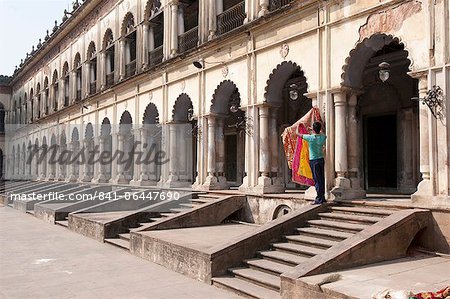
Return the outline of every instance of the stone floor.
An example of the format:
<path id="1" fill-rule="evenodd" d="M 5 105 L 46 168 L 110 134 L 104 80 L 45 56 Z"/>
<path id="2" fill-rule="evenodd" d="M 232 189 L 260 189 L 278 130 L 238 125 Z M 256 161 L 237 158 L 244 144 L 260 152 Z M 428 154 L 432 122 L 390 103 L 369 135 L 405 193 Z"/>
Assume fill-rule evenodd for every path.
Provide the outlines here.
<path id="1" fill-rule="evenodd" d="M 230 293 L 206 284 L 191 279 L 150 262 L 142 260 L 122 250 L 109 245 L 103 244 L 72 232 L 62 227 L 48 224 L 29 215 L 21 213 L 8 207 L 0 206 L 0 298 L 122 298 L 208 298 L 223 299 L 239 298 Z"/>
<path id="2" fill-rule="evenodd" d="M 353 298 L 363 298 L 372 299 L 374 294 L 382 292 L 386 290 L 399 291 L 403 290 L 415 293 L 427 291 L 437 291 L 445 287 L 450 286 L 450 278 L 448 269 L 450 269 L 450 257 L 441 257 L 421 254 L 396 260 L 374 264 L 338 272 L 341 276 L 340 280 L 335 282 L 322 285 L 322 290 L 327 293 L 339 293 Z M 317 284 L 331 275 L 329 274 L 324 274 L 301 278 L 302 281 L 313 285 Z M 342 296 L 344 299 L 349 297 Z"/>

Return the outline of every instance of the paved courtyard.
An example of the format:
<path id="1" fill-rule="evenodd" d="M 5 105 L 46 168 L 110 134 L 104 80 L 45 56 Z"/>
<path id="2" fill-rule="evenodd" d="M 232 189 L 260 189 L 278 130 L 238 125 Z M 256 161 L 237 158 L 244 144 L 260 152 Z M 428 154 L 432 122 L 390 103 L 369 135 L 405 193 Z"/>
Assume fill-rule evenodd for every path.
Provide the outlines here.
<path id="1" fill-rule="evenodd" d="M 134 298 L 212 298 L 216 299 L 225 298 L 239 298 L 218 288 L 196 281 L 152 263 L 138 258 L 122 250 L 109 245 L 100 243 L 72 232 L 60 226 L 52 225 L 7 207 L 0 206 L 0 298 Z"/>

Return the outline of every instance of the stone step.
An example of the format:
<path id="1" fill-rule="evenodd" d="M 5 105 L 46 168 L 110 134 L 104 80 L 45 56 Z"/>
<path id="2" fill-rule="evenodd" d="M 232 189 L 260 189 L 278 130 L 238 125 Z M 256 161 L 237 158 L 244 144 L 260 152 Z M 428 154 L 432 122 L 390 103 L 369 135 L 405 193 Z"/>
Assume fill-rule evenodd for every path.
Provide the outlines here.
<path id="1" fill-rule="evenodd" d="M 245 260 L 244 262 L 251 268 L 257 269 L 261 271 L 266 271 L 272 274 L 277 275 L 292 270 L 295 266 L 291 266 L 281 263 L 265 259 L 256 258 L 254 259 Z"/>
<path id="2" fill-rule="evenodd" d="M 124 240 L 129 242 L 130 240 L 130 233 L 123 233 L 118 235 L 120 239 Z"/>
<path id="3" fill-rule="evenodd" d="M 142 225 L 150 224 L 150 223 L 158 221 L 159 221 L 164 217 L 152 217 L 154 218 L 150 218 L 150 219 L 152 222 L 140 223 Z"/>
<path id="4" fill-rule="evenodd" d="M 368 227 L 367 225 L 349 223 L 343 222 L 324 220 L 311 220 L 307 221 L 309 225 L 322 228 L 323 227 L 330 229 L 338 230 L 348 232 L 348 231 L 353 232 L 358 232 Z"/>
<path id="5" fill-rule="evenodd" d="M 283 251 L 273 250 L 269 250 L 267 251 L 261 251 L 260 250 L 259 255 L 266 259 L 273 260 L 279 262 L 285 263 L 290 265 L 295 266 L 309 259 L 309 257 L 302 256 L 292 253 L 285 252 Z"/>
<path id="6" fill-rule="evenodd" d="M 169 210 L 172 212 L 175 213 L 181 213 L 191 210 L 191 208 L 173 208 Z"/>
<path id="7" fill-rule="evenodd" d="M 323 247 L 328 248 L 333 246 L 339 243 L 338 241 L 333 241 L 321 238 L 314 237 L 303 235 L 288 235 L 284 237 L 291 242 L 300 243 L 304 244 L 311 245 L 323 248 Z"/>
<path id="8" fill-rule="evenodd" d="M 195 204 L 191 203 L 186 203 L 188 204 L 182 203 L 178 205 L 181 207 L 185 207 L 190 209 L 194 207 Z"/>
<path id="9" fill-rule="evenodd" d="M 212 201 L 208 199 L 204 199 L 200 198 L 198 199 L 192 199 L 191 202 L 197 204 L 202 204 L 211 202 Z"/>
<path id="10" fill-rule="evenodd" d="M 160 213 L 161 217 L 170 217 L 175 215 L 177 213 L 166 212 L 164 213 Z"/>
<path id="11" fill-rule="evenodd" d="M 260 286 L 265 287 L 271 289 L 275 291 L 279 291 L 280 287 L 281 280 L 279 275 L 274 275 L 264 272 L 253 269 L 247 268 L 232 268 L 228 270 L 237 277 L 247 280 Z"/>
<path id="12" fill-rule="evenodd" d="M 331 230 L 313 227 L 303 227 L 301 228 L 297 228 L 297 231 L 302 234 L 305 234 L 319 236 L 337 240 L 343 240 L 350 237 L 354 236 L 354 233 L 343 232 L 334 230 Z"/>
<path id="13" fill-rule="evenodd" d="M 280 293 L 254 284 L 244 280 L 234 277 L 213 277 L 212 280 L 213 285 L 222 288 L 232 291 L 240 295 L 248 298 L 269 299 L 277 299 L 281 298 Z"/>
<path id="14" fill-rule="evenodd" d="M 213 200 L 214 199 L 220 198 L 224 195 L 212 194 L 211 194 L 207 193 L 209 194 L 198 194 L 198 198 L 204 198 Z"/>
<path id="15" fill-rule="evenodd" d="M 315 247 L 290 243 L 275 243 L 271 245 L 277 249 L 293 252 L 309 256 L 314 256 L 320 254 L 324 252 L 324 249 L 320 249 Z"/>
<path id="16" fill-rule="evenodd" d="M 124 240 L 119 238 L 107 238 L 109 239 L 105 239 L 105 242 L 113 245 L 126 250 L 129 250 L 130 245 L 129 241 Z"/>
<path id="17" fill-rule="evenodd" d="M 348 213 L 363 214 L 377 216 L 379 217 L 388 216 L 395 212 L 396 211 L 375 208 L 355 207 L 334 206 L 330 208 L 334 211 L 344 212 Z"/>
<path id="18" fill-rule="evenodd" d="M 27 210 L 26 213 L 31 215 L 35 215 L 35 211 L 33 210 Z"/>
<path id="19" fill-rule="evenodd" d="M 55 221 L 55 224 L 65 227 L 68 227 L 68 220 L 57 220 L 59 221 Z"/>
<path id="20" fill-rule="evenodd" d="M 373 224 L 378 222 L 382 218 L 367 216 L 359 215 L 344 213 L 334 212 L 330 212 L 332 213 L 319 213 L 320 218 L 327 219 L 332 219 L 338 221 L 346 221 L 355 222 L 363 224 Z"/>

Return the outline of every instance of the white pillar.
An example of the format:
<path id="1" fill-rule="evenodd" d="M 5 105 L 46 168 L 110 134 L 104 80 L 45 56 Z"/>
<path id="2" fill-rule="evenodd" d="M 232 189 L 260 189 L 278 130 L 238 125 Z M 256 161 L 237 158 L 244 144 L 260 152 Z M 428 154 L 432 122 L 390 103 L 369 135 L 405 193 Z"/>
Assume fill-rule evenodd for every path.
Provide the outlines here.
<path id="1" fill-rule="evenodd" d="M 124 38 L 121 38 L 119 42 L 119 80 L 123 80 L 125 76 L 125 54 L 126 56 L 125 49 L 125 42 Z"/>
<path id="2" fill-rule="evenodd" d="M 177 125 L 175 124 L 169 124 L 169 174 L 168 183 L 170 184 L 174 182 L 178 181 L 178 155 L 177 150 L 178 146 L 177 133 Z"/>
<path id="3" fill-rule="evenodd" d="M 119 163 L 119 162 L 123 162 L 127 159 L 126 154 L 127 153 L 124 153 L 124 140 L 126 136 L 122 133 L 120 132 L 116 134 L 117 144 L 117 149 L 120 154 L 124 154 L 123 158 L 122 156 L 122 161 L 113 161 L 113 165 L 116 165 L 116 171 L 117 169 L 116 177 L 112 176 L 112 178 L 116 184 L 117 183 L 122 184 L 127 182 L 124 171 L 125 166 L 123 163 Z M 114 153 L 114 149 L 113 147 L 113 151 Z"/>
<path id="4" fill-rule="evenodd" d="M 265 106 L 261 106 L 258 110 L 259 110 L 259 137 L 259 171 L 258 184 L 255 190 L 258 193 L 265 193 L 269 191 L 272 184 L 272 182 L 269 176 L 271 163 L 270 165 L 271 155 L 270 151 L 269 130 L 269 107 Z"/>
<path id="5" fill-rule="evenodd" d="M 180 35 L 184 33 L 185 32 L 184 19 L 184 9 L 183 5 L 178 5 L 178 33 L 176 34 Z"/>
<path id="6" fill-rule="evenodd" d="M 218 118 L 217 120 L 216 139 L 217 152 L 216 157 L 216 164 L 217 176 L 219 184 L 221 189 L 226 189 L 228 188 L 227 181 L 225 175 L 224 169 L 225 159 L 225 147 L 224 124 L 224 119 L 222 118 Z"/>
<path id="7" fill-rule="evenodd" d="M 419 200 L 423 197 L 431 197 L 433 194 L 433 188 L 430 177 L 430 143 L 435 141 L 429 139 L 430 131 L 430 122 L 429 118 L 430 116 L 427 106 L 419 103 L 419 124 L 420 162 L 420 171 L 422 175 L 422 181 L 418 184 L 416 192 L 412 195 L 412 199 L 415 201 Z M 427 92 L 428 86 L 427 73 L 423 73 L 419 78 L 419 98 L 425 98 Z"/>
<path id="8" fill-rule="evenodd" d="M 207 164 L 207 168 L 208 174 L 205 181 L 203 185 L 205 189 L 215 189 L 220 188 L 218 184 L 218 180 L 215 175 L 216 171 L 216 120 L 214 116 L 208 116 L 208 141 Z"/>
<path id="9" fill-rule="evenodd" d="M 150 48 L 150 41 L 149 37 L 151 37 L 149 32 L 151 29 L 153 34 L 153 31 L 149 25 L 148 23 L 144 23 L 143 26 L 143 32 L 142 51 L 142 66 L 144 69 L 148 67 L 148 62 L 149 64 L 148 57 L 149 50 L 153 49 L 154 48 Z M 151 38 L 152 40 L 153 43 L 153 38 Z"/>
<path id="10" fill-rule="evenodd" d="M 171 42 L 171 46 L 170 53 L 171 57 L 175 56 L 177 52 L 178 48 L 178 3 L 175 2 L 171 4 L 171 22 L 172 20 L 171 29 L 171 38 L 172 36 Z"/>
<path id="11" fill-rule="evenodd" d="M 269 11 L 268 9 L 269 5 L 269 0 L 259 0 L 259 8 L 258 17 L 262 17 L 266 15 Z"/>
<path id="12" fill-rule="evenodd" d="M 347 103 L 346 94 L 343 92 L 339 92 L 334 94 L 333 93 L 334 98 L 335 114 L 335 168 L 337 176 L 335 180 L 335 188 L 350 188 L 350 182 L 347 177 L 348 171 L 347 148 L 347 136 L 346 127 L 347 107 Z"/>
<path id="13" fill-rule="evenodd" d="M 216 34 L 217 28 L 217 2 L 222 1 L 220 0 L 211 0 L 213 1 L 209 1 L 208 13 L 208 40 L 210 40 L 214 38 Z"/>

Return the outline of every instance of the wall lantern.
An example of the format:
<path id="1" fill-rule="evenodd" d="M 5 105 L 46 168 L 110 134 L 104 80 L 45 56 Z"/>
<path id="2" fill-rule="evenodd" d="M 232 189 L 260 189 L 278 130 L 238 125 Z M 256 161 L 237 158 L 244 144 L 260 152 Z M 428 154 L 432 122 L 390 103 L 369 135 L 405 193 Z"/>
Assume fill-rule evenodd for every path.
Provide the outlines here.
<path id="1" fill-rule="evenodd" d="M 434 117 L 442 122 L 444 121 L 445 106 L 444 105 L 444 96 L 442 88 L 439 86 L 434 85 L 431 89 L 426 92 L 426 96 L 423 98 L 415 97 L 411 98 L 411 100 L 416 101 L 420 101 L 423 105 L 427 105 L 431 112 Z"/>
<path id="2" fill-rule="evenodd" d="M 189 108 L 187 111 L 187 115 L 188 121 L 190 121 L 191 122 L 194 118 L 193 108 Z"/>
<path id="3" fill-rule="evenodd" d="M 390 64 L 386 62 L 383 62 L 378 65 L 379 69 L 379 77 L 382 82 L 386 82 L 389 79 L 390 75 Z"/>
<path id="4" fill-rule="evenodd" d="M 298 86 L 294 83 L 290 85 L 289 86 L 289 98 L 294 101 L 296 101 L 298 99 L 299 95 Z"/>

